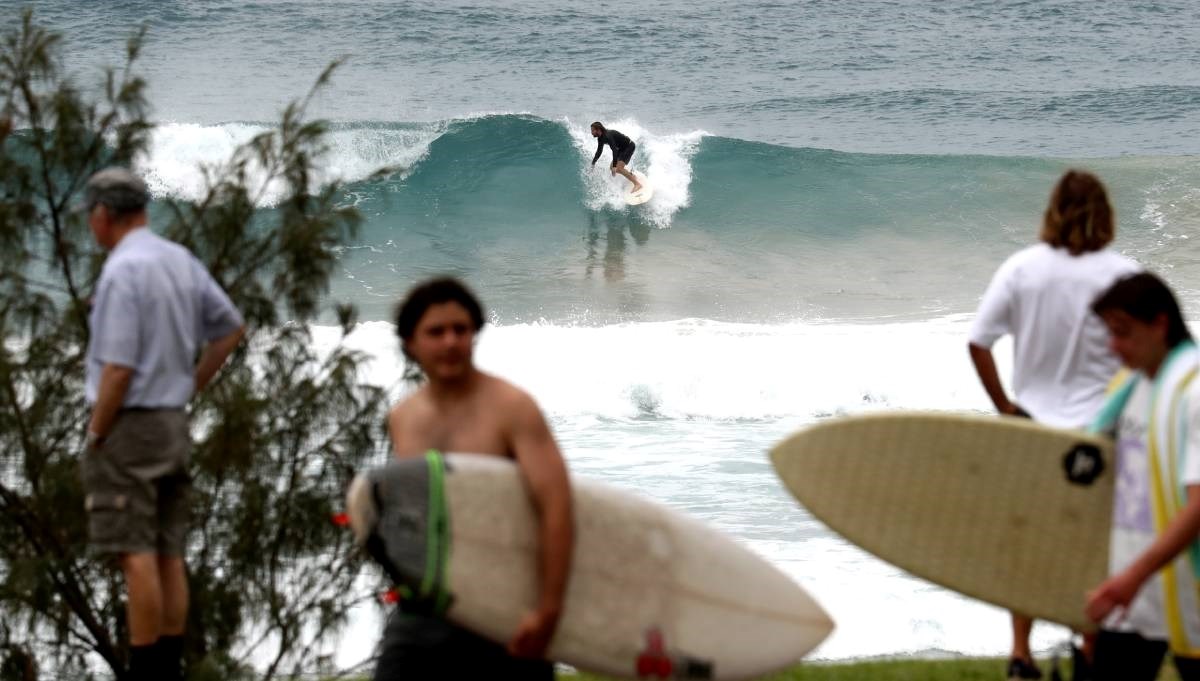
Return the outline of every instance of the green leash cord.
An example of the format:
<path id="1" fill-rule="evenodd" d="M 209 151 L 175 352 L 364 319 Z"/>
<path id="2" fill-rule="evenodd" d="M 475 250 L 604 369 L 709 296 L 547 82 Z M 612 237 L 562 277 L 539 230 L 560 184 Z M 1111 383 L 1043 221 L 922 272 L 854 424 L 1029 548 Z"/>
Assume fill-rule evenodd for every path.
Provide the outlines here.
<path id="1" fill-rule="evenodd" d="M 446 576 L 449 546 L 448 535 L 449 526 L 444 494 L 445 466 L 443 456 L 437 450 L 429 450 L 425 456 L 428 467 L 430 485 L 428 523 L 426 535 L 425 571 L 420 588 L 420 596 L 424 599 L 433 598 L 436 614 L 443 614 L 449 606 L 449 595 Z"/>

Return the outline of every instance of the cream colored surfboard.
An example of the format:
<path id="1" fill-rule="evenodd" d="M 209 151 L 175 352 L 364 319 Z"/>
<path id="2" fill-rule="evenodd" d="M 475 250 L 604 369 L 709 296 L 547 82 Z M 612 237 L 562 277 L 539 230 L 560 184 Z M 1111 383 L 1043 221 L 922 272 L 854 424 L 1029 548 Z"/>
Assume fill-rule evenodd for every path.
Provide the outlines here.
<path id="1" fill-rule="evenodd" d="M 834 624 L 822 608 L 793 580 L 747 548 L 699 521 L 638 496 L 598 482 L 573 478 L 576 541 L 564 612 L 547 656 L 587 671 L 623 678 L 751 678 L 793 665 L 831 633 Z M 446 617 L 495 641 L 508 642 L 523 614 L 537 603 L 536 516 L 516 465 L 498 457 L 456 454 L 446 456 L 442 487 L 447 518 L 445 571 L 440 578 L 451 601 Z M 376 536 L 376 560 L 384 552 L 394 579 L 411 581 L 397 565 L 404 562 L 406 549 L 425 541 L 421 527 L 430 527 L 419 511 L 424 459 L 396 462 L 358 477 L 348 493 L 348 512 L 360 542 Z M 436 508 L 438 493 L 430 491 L 430 510 Z M 421 552 L 421 561 L 439 552 L 432 548 Z M 427 489 L 438 487 L 435 473 Z"/>
<path id="2" fill-rule="evenodd" d="M 654 188 L 645 177 L 640 173 L 635 173 L 642 184 L 642 188 L 635 192 L 630 192 L 625 194 L 626 203 L 630 205 L 639 205 L 647 202 L 654 196 Z"/>
<path id="3" fill-rule="evenodd" d="M 1114 473 L 1111 446 L 1107 441 L 1078 432 L 1051 429 L 1023 419 L 932 413 L 888 413 L 832 419 L 802 430 L 775 446 L 770 457 L 782 481 L 807 510 L 847 539 L 883 559 L 918 576 L 967 595 L 1038 618 L 1082 629 L 1095 627 L 1084 615 L 1085 593 L 1106 577 Z"/>

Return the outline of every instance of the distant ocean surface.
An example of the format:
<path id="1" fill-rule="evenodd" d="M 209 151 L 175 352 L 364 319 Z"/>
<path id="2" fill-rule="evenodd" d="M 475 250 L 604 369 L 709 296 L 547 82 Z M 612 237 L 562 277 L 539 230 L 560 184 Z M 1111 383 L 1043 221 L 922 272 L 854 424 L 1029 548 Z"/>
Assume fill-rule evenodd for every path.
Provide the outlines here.
<path id="1" fill-rule="evenodd" d="M 1114 247 L 1169 278 L 1195 319 L 1200 297 L 1200 14 L 1190 2 L 724 2 L 665 0 L 626 16 L 583 1 L 507 0 L 486 3 L 137 1 L 86 3 L 32 2 L 40 18 L 66 34 L 67 66 L 84 86 L 122 57 L 125 36 L 140 22 L 150 28 L 142 62 L 159 128 L 140 170 L 159 196 L 194 197 L 203 189 L 198 163 L 217 161 L 272 122 L 333 58 L 349 57 L 314 109 L 333 123 L 324 177 L 348 182 L 347 196 L 368 218 L 359 241 L 345 249 L 332 295 L 358 304 L 365 322 L 351 340 L 377 357 L 372 377 L 397 387 L 401 361 L 389 321 L 393 304 L 414 281 L 437 272 L 461 275 L 481 293 L 492 322 L 479 341 L 480 364 L 530 390 L 548 414 L 575 474 L 605 478 L 711 521 L 788 570 L 830 609 L 840 628 L 816 654 L 825 658 L 945 654 L 1003 655 L 1009 637 L 1006 614 L 919 581 L 847 545 L 800 508 L 776 481 L 764 452 L 802 424 L 832 415 L 879 409 L 990 410 L 966 357 L 966 327 L 988 279 L 1007 254 L 1034 242 L 1051 185 L 1068 166 L 1093 170 L 1107 183 L 1120 222 Z M 651 203 L 631 209 L 620 198 L 628 183 L 588 164 L 595 147 L 586 125 L 598 119 L 636 139 L 633 164 L 657 189 Z M 346 663 L 370 654 L 376 614 L 364 611 L 340 655 Z M 1040 649 L 1065 639 L 1065 631 L 1044 625 L 1034 632 Z M 381 164 L 399 169 L 384 181 L 365 179 Z"/>

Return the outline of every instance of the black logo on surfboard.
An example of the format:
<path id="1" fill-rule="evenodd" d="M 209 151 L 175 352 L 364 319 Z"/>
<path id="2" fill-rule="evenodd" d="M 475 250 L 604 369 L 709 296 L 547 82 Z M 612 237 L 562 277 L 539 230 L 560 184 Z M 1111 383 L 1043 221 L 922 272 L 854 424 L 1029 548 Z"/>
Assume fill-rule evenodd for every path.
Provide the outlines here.
<path id="1" fill-rule="evenodd" d="M 1067 479 L 1074 484 L 1089 486 L 1103 473 L 1105 466 L 1099 447 L 1089 444 L 1077 444 L 1068 451 L 1063 459 L 1063 466 Z"/>

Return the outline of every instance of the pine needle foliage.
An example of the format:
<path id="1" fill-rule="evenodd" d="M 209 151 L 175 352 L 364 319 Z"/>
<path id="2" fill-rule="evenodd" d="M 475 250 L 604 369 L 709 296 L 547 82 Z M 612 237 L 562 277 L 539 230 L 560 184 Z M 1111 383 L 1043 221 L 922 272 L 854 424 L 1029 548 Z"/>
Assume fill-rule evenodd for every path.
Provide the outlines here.
<path id="1" fill-rule="evenodd" d="M 188 554 L 191 600 L 185 659 L 192 681 L 246 678 L 255 659 L 257 678 L 290 678 L 302 673 L 332 672 L 327 646 L 363 595 L 354 586 L 361 566 L 347 533 L 331 522 L 350 476 L 377 454 L 386 395 L 359 380 L 364 357 L 342 343 L 355 324 L 355 309 L 326 301 L 339 249 L 355 237 L 361 220 L 338 183 L 318 181 L 327 127 L 304 114 L 312 98 L 330 79 L 336 64 L 321 74 L 310 93 L 285 109 L 278 124 L 241 147 L 223 164 L 204 169 L 208 189 L 197 202 L 156 201 L 150 227 L 186 246 L 201 258 L 247 319 L 248 339 L 209 388 L 190 404 L 193 434 L 193 521 Z M 101 167 L 135 162 L 152 139 L 144 82 L 135 72 L 145 30 L 135 31 L 128 42 L 124 66 L 107 70 L 100 82 L 77 86 L 62 70 L 63 37 L 39 25 L 29 10 L 0 35 L 0 680 L 123 678 L 127 654 L 123 581 L 114 563 L 88 552 L 78 464 L 90 410 L 84 398 L 84 358 L 89 336 L 88 306 L 105 254 L 96 246 L 78 204 L 86 178 Z M 312 324 L 321 319 L 337 319 L 342 337 L 316 348 Z"/>

